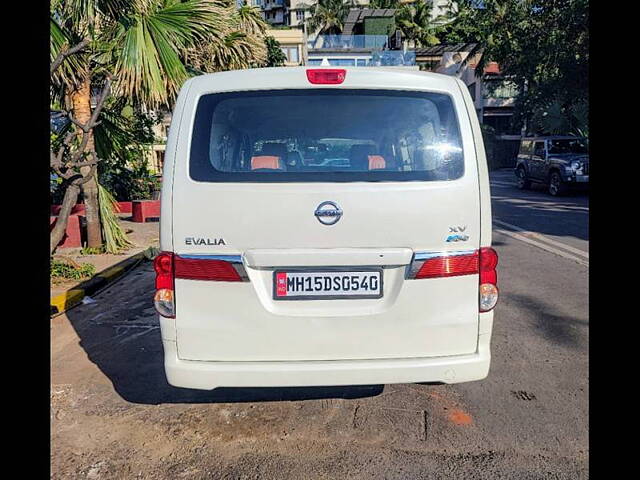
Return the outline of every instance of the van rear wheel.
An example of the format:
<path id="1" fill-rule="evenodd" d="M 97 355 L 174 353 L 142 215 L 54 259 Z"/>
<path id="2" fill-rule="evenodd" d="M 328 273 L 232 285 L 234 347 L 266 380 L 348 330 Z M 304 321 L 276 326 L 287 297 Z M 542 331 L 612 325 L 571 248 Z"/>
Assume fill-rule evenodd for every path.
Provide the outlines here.
<path id="1" fill-rule="evenodd" d="M 517 178 L 517 187 L 520 189 L 528 189 L 531 187 L 531 183 L 525 170 L 523 167 L 519 167 L 517 170 L 516 174 Z"/>
<path id="2" fill-rule="evenodd" d="M 567 190 L 567 185 L 563 182 L 561 177 L 559 173 L 554 171 L 550 174 L 549 181 L 549 193 L 553 196 L 560 196 L 565 194 Z"/>

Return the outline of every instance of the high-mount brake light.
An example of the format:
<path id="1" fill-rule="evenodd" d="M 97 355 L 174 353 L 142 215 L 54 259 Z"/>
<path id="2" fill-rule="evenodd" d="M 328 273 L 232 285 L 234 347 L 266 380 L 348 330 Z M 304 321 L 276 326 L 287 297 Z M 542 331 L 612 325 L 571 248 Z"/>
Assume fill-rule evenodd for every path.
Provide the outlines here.
<path id="1" fill-rule="evenodd" d="M 313 84 L 341 84 L 344 82 L 346 75 L 346 69 L 307 69 L 306 73 L 308 81 Z"/>

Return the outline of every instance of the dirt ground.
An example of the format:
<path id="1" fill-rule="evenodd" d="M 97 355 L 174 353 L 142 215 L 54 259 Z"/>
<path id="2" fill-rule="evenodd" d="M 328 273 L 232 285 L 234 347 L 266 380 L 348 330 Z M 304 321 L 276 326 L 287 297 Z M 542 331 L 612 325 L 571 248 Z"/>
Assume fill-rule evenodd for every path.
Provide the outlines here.
<path id="1" fill-rule="evenodd" d="M 334 388 L 254 388 L 201 391 L 172 388 L 166 382 L 158 321 L 152 306 L 153 271 L 147 262 L 96 296 L 96 303 L 81 305 L 51 320 L 51 463 L 52 479 L 177 479 L 308 479 L 414 479 L 418 478 L 493 479 L 588 478 L 588 341 L 587 268 L 501 236 L 495 237 L 501 261 L 502 298 L 497 310 L 492 345 L 492 368 L 487 380 L 463 384 L 434 386 L 415 384 Z M 545 276 L 546 267 L 557 269 L 553 277 Z"/>

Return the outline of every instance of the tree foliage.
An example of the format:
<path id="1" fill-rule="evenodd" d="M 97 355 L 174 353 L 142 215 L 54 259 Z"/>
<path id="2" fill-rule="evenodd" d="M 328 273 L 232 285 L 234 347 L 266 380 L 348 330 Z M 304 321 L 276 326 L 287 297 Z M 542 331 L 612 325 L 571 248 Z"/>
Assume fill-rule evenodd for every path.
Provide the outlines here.
<path id="1" fill-rule="evenodd" d="M 476 71 L 480 75 L 488 62 L 494 61 L 499 64 L 501 72 L 519 86 L 520 92 L 516 99 L 516 122 L 526 122 L 530 132 L 543 132 L 550 127 L 548 118 L 565 117 L 564 127 L 553 130 L 582 128 L 588 103 L 589 32 L 588 27 L 589 8 L 587 0 L 484 0 L 481 8 L 477 8 L 478 1 L 460 0 L 452 23 L 444 27 L 441 39 L 445 43 L 474 42 L 479 45 L 466 58 L 471 59 L 478 52 L 483 53 Z M 546 115 L 547 121 L 541 122 Z"/>
<path id="2" fill-rule="evenodd" d="M 439 29 L 437 21 L 440 19 L 432 19 L 432 7 L 431 3 L 420 1 L 409 4 L 402 5 L 397 12 L 396 17 L 396 23 L 406 39 L 414 42 L 418 46 L 425 47 L 435 45 L 440 43 L 437 33 Z"/>
<path id="3" fill-rule="evenodd" d="M 237 9 L 233 0 L 51 0 L 50 17 L 51 103 L 69 117 L 68 132 L 54 137 L 51 153 L 51 171 L 64 180 L 59 187 L 65 192 L 59 220 L 51 235 L 51 251 L 63 233 L 70 210 L 81 187 L 87 208 L 88 235 L 90 246 L 100 242 L 100 227 L 97 215 L 96 166 L 100 163 L 100 173 L 107 173 L 110 167 L 139 169 L 134 165 L 145 160 L 140 151 L 141 142 L 131 121 L 121 116 L 123 105 L 132 106 L 135 112 L 143 112 L 169 105 L 174 101 L 181 86 L 192 74 L 261 66 L 266 63 L 266 46 L 263 39 L 266 25 L 255 8 L 246 6 Z M 106 234 L 103 221 L 102 238 Z"/>
<path id="4" fill-rule="evenodd" d="M 70 57 L 54 76 L 53 83 L 54 90 L 64 86 L 68 87 L 87 75 L 95 77 L 108 72 L 113 75 L 113 94 L 118 97 L 126 97 L 132 102 L 153 107 L 169 104 L 175 98 L 180 87 L 191 74 L 243 68 L 264 64 L 266 60 L 266 48 L 263 40 L 266 24 L 255 7 L 243 6 L 239 10 L 231 0 L 53 0 L 51 13 L 50 58 L 54 59 L 65 45 L 72 46 L 83 39 L 89 39 L 89 46 L 81 54 Z"/>
<path id="5" fill-rule="evenodd" d="M 279 42 L 273 37 L 269 36 L 265 36 L 265 43 L 267 50 L 267 60 L 265 66 L 270 67 L 275 67 L 284 66 L 286 59 L 286 57 L 280 46 Z"/>
<path id="6" fill-rule="evenodd" d="M 400 0 L 371 0 L 367 8 L 374 9 L 399 9 L 402 5 Z"/>
<path id="7" fill-rule="evenodd" d="M 265 66 L 267 62 L 267 48 L 264 40 L 267 23 L 261 18 L 260 10 L 256 7 L 244 5 L 238 10 L 234 0 L 212 0 L 209 5 L 218 23 L 203 43 L 192 46 L 185 51 L 185 60 L 194 73 L 208 73 L 220 71 L 250 68 L 254 66 Z"/>
<path id="8" fill-rule="evenodd" d="M 344 27 L 344 22 L 348 14 L 350 9 L 357 6 L 354 0 L 319 0 L 309 8 L 310 16 L 306 21 L 309 32 L 317 32 L 320 34 L 329 34 L 333 35 L 340 34 Z"/>

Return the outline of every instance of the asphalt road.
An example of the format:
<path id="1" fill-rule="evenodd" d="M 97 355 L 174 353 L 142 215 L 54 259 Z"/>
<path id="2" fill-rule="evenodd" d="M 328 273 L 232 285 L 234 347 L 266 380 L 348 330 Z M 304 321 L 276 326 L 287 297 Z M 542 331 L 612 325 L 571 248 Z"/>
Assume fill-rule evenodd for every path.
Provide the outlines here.
<path id="1" fill-rule="evenodd" d="M 501 299 L 497 307 L 492 344 L 492 366 L 487 380 L 455 385 L 430 386 L 415 384 L 338 388 L 222 389 L 206 392 L 170 388 L 164 377 L 159 327 L 151 301 L 153 274 L 148 263 L 95 297 L 95 303 L 82 305 L 52 320 L 52 478 L 250 478 L 403 479 L 426 478 L 487 479 L 588 478 L 588 258 L 547 242 L 547 238 L 581 251 L 588 251 L 586 216 L 575 209 L 539 206 L 552 204 L 588 205 L 585 194 L 556 200 L 537 192 L 520 192 L 509 186 L 494 187 L 494 218 L 521 229 L 502 227 L 494 233 L 494 245 L 500 255 L 499 276 Z M 542 221 L 527 213 L 527 205 L 512 199 L 533 203 L 530 210 L 544 213 Z M 562 225 L 576 225 L 565 232 Z"/>
<path id="2" fill-rule="evenodd" d="M 545 236 L 554 243 L 558 242 L 588 253 L 589 235 L 588 215 L 589 211 L 589 195 L 583 191 L 570 191 L 567 195 L 560 197 L 554 197 L 547 193 L 547 187 L 541 184 L 533 184 L 531 190 L 518 190 L 516 184 L 516 178 L 512 169 L 502 169 L 491 173 L 490 177 L 493 213 L 494 218 L 504 223 L 497 227 L 511 229 L 504 226 L 505 222 L 536 234 Z"/>

